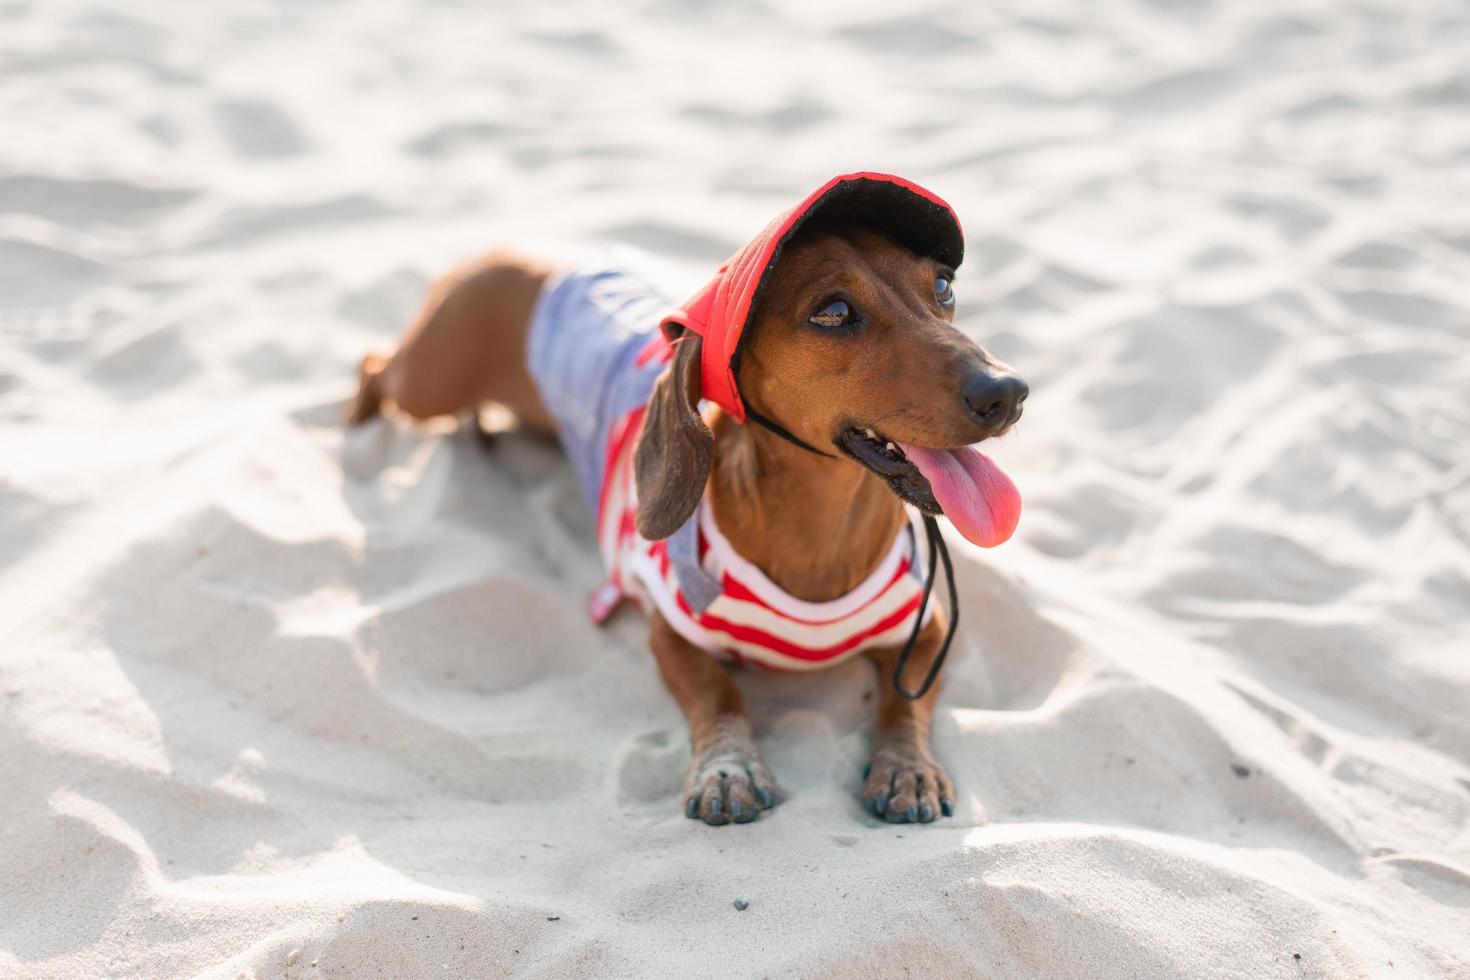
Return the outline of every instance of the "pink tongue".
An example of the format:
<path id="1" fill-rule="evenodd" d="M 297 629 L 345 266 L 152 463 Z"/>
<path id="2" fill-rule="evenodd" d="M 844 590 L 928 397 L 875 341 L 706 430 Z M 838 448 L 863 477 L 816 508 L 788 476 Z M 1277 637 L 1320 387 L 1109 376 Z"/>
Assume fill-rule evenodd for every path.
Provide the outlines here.
<path id="1" fill-rule="evenodd" d="M 956 529 L 968 540 L 983 547 L 994 547 L 1004 542 L 1012 535 L 1020 519 L 1021 499 L 1016 486 L 990 459 L 973 448 L 938 450 L 921 448 L 899 443 L 902 450 L 930 483 L 935 498 Z"/>

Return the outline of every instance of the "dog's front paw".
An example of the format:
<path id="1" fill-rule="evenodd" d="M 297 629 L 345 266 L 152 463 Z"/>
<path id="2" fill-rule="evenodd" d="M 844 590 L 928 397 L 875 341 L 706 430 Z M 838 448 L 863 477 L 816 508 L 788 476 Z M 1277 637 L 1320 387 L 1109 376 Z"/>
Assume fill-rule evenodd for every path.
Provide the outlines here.
<path id="1" fill-rule="evenodd" d="M 756 819 L 761 811 L 772 808 L 779 801 L 780 791 L 753 744 L 737 745 L 723 744 L 708 751 L 694 760 L 689 769 L 684 788 L 684 811 L 687 817 L 701 820 L 710 825 L 723 825 L 730 822 L 747 823 Z"/>
<path id="2" fill-rule="evenodd" d="M 931 822 L 939 815 L 952 816 L 954 808 L 955 793 L 953 785 L 944 769 L 923 748 L 900 744 L 880 746 L 875 752 L 870 764 L 864 789 L 865 802 L 874 813 L 892 823 Z"/>

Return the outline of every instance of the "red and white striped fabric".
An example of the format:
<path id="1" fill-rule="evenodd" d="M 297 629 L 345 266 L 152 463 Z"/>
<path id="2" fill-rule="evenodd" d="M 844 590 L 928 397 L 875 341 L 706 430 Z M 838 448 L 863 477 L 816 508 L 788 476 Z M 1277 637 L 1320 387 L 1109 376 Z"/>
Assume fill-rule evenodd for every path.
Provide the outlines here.
<path id="1" fill-rule="evenodd" d="M 922 584 L 912 569 L 917 535 L 901 532 L 875 571 L 852 592 L 831 601 L 811 602 L 792 597 L 736 552 L 715 524 L 707 499 L 697 511 L 699 566 L 721 586 L 718 596 L 702 609 L 694 609 L 682 591 L 665 541 L 649 542 L 637 534 L 633 453 L 645 410 L 637 409 L 618 421 L 611 429 L 598 515 L 599 548 L 611 578 L 592 598 L 592 615 L 600 622 L 624 596 L 632 598 L 646 611 L 655 607 L 675 630 L 696 646 L 733 660 L 779 670 L 813 670 L 829 667 L 869 647 L 902 644 L 909 637 L 922 597 Z"/>

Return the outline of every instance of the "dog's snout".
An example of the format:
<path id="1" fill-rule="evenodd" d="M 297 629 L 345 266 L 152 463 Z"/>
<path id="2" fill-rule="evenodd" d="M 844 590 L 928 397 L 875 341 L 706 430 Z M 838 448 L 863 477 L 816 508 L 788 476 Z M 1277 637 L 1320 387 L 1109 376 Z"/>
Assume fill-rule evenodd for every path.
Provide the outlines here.
<path id="1" fill-rule="evenodd" d="M 997 431 L 1014 422 L 1019 416 L 1022 404 L 1029 393 L 1029 386 L 1020 378 L 1011 374 L 997 376 L 982 372 L 971 377 L 963 389 L 963 397 L 972 414 L 989 430 Z"/>

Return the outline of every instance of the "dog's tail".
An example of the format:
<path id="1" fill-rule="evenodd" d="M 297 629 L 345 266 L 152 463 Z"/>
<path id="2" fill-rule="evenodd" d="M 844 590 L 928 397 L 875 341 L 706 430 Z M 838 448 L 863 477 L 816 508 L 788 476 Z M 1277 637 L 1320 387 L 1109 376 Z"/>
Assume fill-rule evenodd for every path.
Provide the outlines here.
<path id="1" fill-rule="evenodd" d="M 369 353 L 362 359 L 359 370 L 359 388 L 346 414 L 346 425 L 357 425 L 369 420 L 379 414 L 384 395 L 382 375 L 390 360 L 385 356 L 375 353 Z"/>

